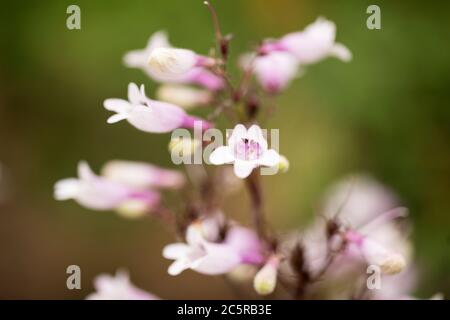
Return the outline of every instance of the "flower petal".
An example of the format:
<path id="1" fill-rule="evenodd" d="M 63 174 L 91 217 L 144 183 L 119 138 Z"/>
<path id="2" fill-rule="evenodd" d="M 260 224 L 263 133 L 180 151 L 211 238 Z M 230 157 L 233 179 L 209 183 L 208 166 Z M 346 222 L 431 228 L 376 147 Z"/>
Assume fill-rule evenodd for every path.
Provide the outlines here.
<path id="1" fill-rule="evenodd" d="M 129 83 L 128 88 L 128 99 L 132 105 L 136 105 L 144 103 L 143 102 L 141 91 L 140 91 L 138 86 L 134 83 Z"/>
<path id="2" fill-rule="evenodd" d="M 266 166 L 270 166 L 268 167 L 274 166 L 278 164 L 280 160 L 280 156 L 274 149 L 270 149 L 270 150 L 265 151 L 261 158 L 257 160 L 260 165 Z"/>
<path id="3" fill-rule="evenodd" d="M 168 271 L 169 275 L 175 276 L 180 274 L 182 272 L 190 267 L 189 263 L 183 260 L 176 260 L 169 266 Z"/>
<path id="4" fill-rule="evenodd" d="M 253 162 L 248 161 L 236 160 L 234 163 L 234 172 L 236 175 L 238 177 L 243 179 L 249 176 L 255 166 Z"/>
<path id="5" fill-rule="evenodd" d="M 172 260 L 178 259 L 183 256 L 188 252 L 189 248 L 188 244 L 182 243 L 174 243 L 172 244 L 166 245 L 163 250 L 163 257 L 167 259 L 174 259 Z"/>
<path id="6" fill-rule="evenodd" d="M 341 60 L 345 62 L 350 62 L 348 61 L 352 60 L 352 54 L 350 50 L 347 47 L 340 43 L 336 43 L 332 48 L 329 53 L 330 55 L 340 59 Z"/>
<path id="7" fill-rule="evenodd" d="M 256 125 L 252 125 L 248 130 L 247 132 L 247 136 L 249 139 L 254 141 L 258 143 L 263 150 L 266 150 L 267 148 L 267 142 L 260 127 Z"/>
<path id="8" fill-rule="evenodd" d="M 209 160 L 212 164 L 217 165 L 219 165 L 233 162 L 234 161 L 234 157 L 230 149 L 230 147 L 226 146 L 221 146 L 217 148 L 210 154 Z"/>

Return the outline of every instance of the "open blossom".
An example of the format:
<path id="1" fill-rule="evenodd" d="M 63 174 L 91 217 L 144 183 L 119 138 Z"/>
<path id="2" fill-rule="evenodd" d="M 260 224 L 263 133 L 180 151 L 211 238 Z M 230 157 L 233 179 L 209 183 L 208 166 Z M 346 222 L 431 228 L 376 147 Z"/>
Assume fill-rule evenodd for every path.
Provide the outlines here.
<path id="1" fill-rule="evenodd" d="M 85 298 L 88 300 L 159 300 L 158 297 L 139 288 L 138 288 L 131 283 L 128 273 L 118 270 L 115 276 L 104 274 L 97 276 L 94 281 L 94 285 L 96 292 L 90 294 Z"/>
<path id="2" fill-rule="evenodd" d="M 315 63 L 327 57 L 332 56 L 336 57 L 344 61 L 350 61 L 352 57 L 351 53 L 344 45 L 335 42 L 336 28 L 335 24 L 331 21 L 319 17 L 316 21 L 308 26 L 302 31 L 290 33 L 277 40 L 267 40 L 260 49 L 261 53 L 267 53 L 277 51 L 288 52 L 295 56 L 300 64 L 310 64 Z"/>
<path id="3" fill-rule="evenodd" d="M 244 69 L 250 68 L 255 75 L 257 80 L 263 89 L 268 92 L 273 94 L 278 93 L 287 87 L 293 79 L 299 75 L 299 63 L 295 56 L 287 52 L 276 51 L 263 55 L 253 57 L 250 55 L 244 55 L 241 60 L 241 64 Z"/>
<path id="4" fill-rule="evenodd" d="M 122 120 L 126 120 L 136 128 L 143 131 L 155 133 L 164 133 L 173 131 L 174 129 L 182 127 L 187 128 L 193 128 L 197 122 L 204 129 L 210 128 L 210 124 L 203 120 L 186 114 L 184 110 L 175 105 L 168 103 L 150 99 L 145 95 L 144 86 L 142 85 L 139 91 L 137 84 L 130 83 L 128 87 L 128 100 L 118 99 L 108 99 L 104 101 L 104 108 L 117 113 L 108 118 L 107 123 L 115 123 Z"/>
<path id="5" fill-rule="evenodd" d="M 185 54 L 174 54 L 172 51 L 172 56 L 181 57 L 181 64 L 179 59 L 168 59 L 167 55 L 162 60 L 161 50 L 159 56 L 154 57 L 152 54 L 155 50 L 160 48 L 167 49 L 173 49 L 167 38 L 167 34 L 162 31 L 158 31 L 151 36 L 147 44 L 146 48 L 139 50 L 135 50 L 128 53 L 124 56 L 124 61 L 127 66 L 141 69 L 148 74 L 149 77 L 159 82 L 190 84 L 196 84 L 207 88 L 211 90 L 219 90 L 223 88 L 224 84 L 223 80 L 201 65 L 207 65 L 213 63 L 210 59 L 206 57 L 194 55 L 184 52 Z M 151 55 L 153 60 L 149 64 L 149 59 Z M 182 49 L 174 49 L 177 50 L 184 50 Z M 174 52 L 179 53 L 179 51 Z"/>
<path id="6" fill-rule="evenodd" d="M 273 149 L 268 149 L 268 145 L 266 140 L 263 135 L 261 128 L 257 125 L 253 125 L 247 130 L 243 124 L 237 124 L 228 140 L 228 145 L 216 148 L 210 155 L 210 162 L 215 165 L 234 163 L 234 173 L 240 178 L 246 178 L 251 174 L 252 170 L 259 166 L 274 166 L 279 163 L 279 154 Z"/>
<path id="7" fill-rule="evenodd" d="M 168 245 L 164 248 L 163 255 L 165 258 L 175 260 L 168 269 L 169 275 L 177 275 L 188 268 L 204 274 L 215 275 L 227 273 L 239 266 L 243 264 L 260 264 L 263 260 L 261 244 L 257 236 L 253 231 L 237 225 L 231 226 L 226 230 L 226 235 L 222 240 L 219 236 L 220 223 L 219 225 L 216 217 L 213 217 L 191 223 L 187 229 L 186 234 L 186 243 L 176 243 Z"/>
<path id="8" fill-rule="evenodd" d="M 176 84 L 164 84 L 158 88 L 156 94 L 158 99 L 163 101 L 177 105 L 181 107 L 186 110 L 196 107 L 201 106 L 207 105 L 212 102 L 213 97 L 212 92 L 204 89 L 200 89 L 182 85 Z"/>
<path id="9" fill-rule="evenodd" d="M 100 211 L 115 210 L 131 215 L 133 213 L 137 214 L 149 212 L 159 204 L 160 196 L 158 192 L 147 190 L 142 190 L 135 187 L 99 176 L 92 172 L 89 166 L 85 161 L 81 161 L 78 166 L 78 178 L 71 178 L 60 180 L 55 184 L 54 195 L 57 200 L 65 200 L 72 199 L 81 205 L 87 208 Z M 135 212 L 130 212 L 133 208 Z"/>
<path id="10" fill-rule="evenodd" d="M 177 189 L 183 186 L 185 182 L 185 178 L 183 174 L 175 170 L 161 168 L 157 166 L 142 162 L 118 160 L 113 160 L 106 163 L 101 170 L 102 176 L 112 181 L 114 181 L 141 189 L 154 188 L 162 188 Z"/>

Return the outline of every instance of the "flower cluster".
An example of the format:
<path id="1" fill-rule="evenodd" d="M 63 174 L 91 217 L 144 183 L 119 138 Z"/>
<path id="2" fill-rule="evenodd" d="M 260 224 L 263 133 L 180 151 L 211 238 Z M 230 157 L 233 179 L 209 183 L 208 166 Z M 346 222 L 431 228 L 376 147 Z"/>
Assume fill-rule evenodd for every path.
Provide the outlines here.
<path id="1" fill-rule="evenodd" d="M 331 56 L 347 62 L 353 58 L 348 48 L 336 41 L 336 25 L 321 17 L 301 31 L 290 33 L 279 38 L 263 40 L 258 47 L 240 57 L 241 77 L 236 83 L 227 71 L 231 36 L 222 34 L 213 7 L 206 2 L 214 20 L 217 48 L 206 55 L 171 45 L 165 32 L 159 31 L 152 35 L 144 49 L 131 51 L 124 56 L 124 62 L 128 67 L 139 68 L 161 85 L 156 91 L 157 100 L 147 97 L 143 85 L 128 84 L 128 99 L 105 99 L 104 109 L 115 113 L 107 118 L 109 125 L 125 119 L 138 130 L 150 133 L 169 133 L 180 128 L 191 129 L 198 125 L 204 133 L 215 127 L 214 120 L 221 116 L 234 127 L 225 145 L 215 148 L 209 156 L 209 162 L 216 168 L 205 170 L 205 164 L 185 165 L 189 181 L 181 171 L 163 168 L 142 162 L 115 160 L 105 164 L 97 176 L 83 160 L 78 164 L 78 177 L 61 180 L 55 184 L 55 199 L 60 200 L 72 199 L 88 209 L 114 211 L 127 218 L 155 217 L 172 226 L 178 241 L 163 247 L 162 256 L 171 261 L 167 272 L 174 277 L 189 269 L 207 275 L 225 275 L 229 280 L 243 284 L 250 282 L 257 294 L 300 298 L 370 298 L 375 299 L 410 298 L 411 285 L 415 276 L 410 243 L 397 222 L 405 218 L 408 210 L 398 207 L 398 200 L 390 190 L 370 178 L 360 176 L 351 183 L 346 180 L 335 187 L 324 197 L 323 207 L 318 218 L 305 229 L 282 234 L 273 231 L 266 220 L 264 212 L 264 198 L 258 167 L 275 168 L 280 172 L 287 172 L 289 161 L 270 146 L 258 122 L 271 114 L 264 98 L 280 93 L 310 65 Z M 123 271 L 114 276 L 100 275 L 95 281 L 96 293 L 89 295 L 87 299 L 157 299 L 157 297 L 134 286 Z M 232 191 L 240 191 L 245 185 L 251 198 L 250 214 L 253 226 L 245 226 L 227 216 L 222 207 L 223 199 Z M 178 191 L 182 188 L 190 188 L 186 196 L 183 209 L 176 213 L 162 201 L 164 191 Z M 169 151 L 181 147 L 184 153 L 211 142 L 174 139 L 169 142 Z M 366 284 L 367 267 L 374 267 L 382 282 L 373 292 Z M 207 117 L 199 118 L 186 112 L 197 107 L 211 110 Z M 387 283 L 401 283 L 394 287 Z"/>

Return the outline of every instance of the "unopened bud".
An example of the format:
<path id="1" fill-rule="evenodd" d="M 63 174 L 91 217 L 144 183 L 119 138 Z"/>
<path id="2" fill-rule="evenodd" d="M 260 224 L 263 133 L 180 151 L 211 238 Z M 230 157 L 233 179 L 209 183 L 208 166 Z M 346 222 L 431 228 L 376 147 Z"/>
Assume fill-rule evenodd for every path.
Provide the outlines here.
<path id="1" fill-rule="evenodd" d="M 254 288 L 257 293 L 261 295 L 266 295 L 271 294 L 274 290 L 276 286 L 277 278 L 277 274 L 280 261 L 279 256 L 273 256 L 268 259 L 267 263 L 263 266 L 256 275 L 254 279 Z"/>
<path id="2" fill-rule="evenodd" d="M 158 88 L 156 94 L 158 99 L 167 102 L 177 105 L 185 109 L 190 109 L 194 107 L 206 105 L 211 102 L 212 98 L 211 92 L 186 86 L 180 85 L 168 84 L 164 84 Z"/>

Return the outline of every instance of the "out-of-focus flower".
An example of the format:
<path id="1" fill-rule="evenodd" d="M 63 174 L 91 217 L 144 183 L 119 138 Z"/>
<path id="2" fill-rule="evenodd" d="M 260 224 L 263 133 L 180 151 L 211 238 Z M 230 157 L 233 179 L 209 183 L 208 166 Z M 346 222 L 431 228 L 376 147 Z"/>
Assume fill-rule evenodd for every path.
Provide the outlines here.
<path id="1" fill-rule="evenodd" d="M 115 276 L 113 276 L 106 274 L 102 274 L 96 277 L 94 281 L 94 285 L 96 292 L 90 294 L 85 298 L 88 300 L 159 300 L 158 297 L 139 288 L 133 285 L 130 280 L 127 272 L 118 270 Z"/>
<path id="2" fill-rule="evenodd" d="M 215 64 L 215 60 L 212 58 L 200 55 L 191 50 L 178 48 L 159 47 L 152 50 L 148 58 L 148 62 L 151 72 L 161 77 L 175 77 L 186 73 L 197 67 L 210 67 Z"/>
<path id="3" fill-rule="evenodd" d="M 186 110 L 191 109 L 195 107 L 208 105 L 212 100 L 213 96 L 211 92 L 206 90 L 200 89 L 195 88 L 187 86 L 174 84 L 164 84 L 159 87 L 156 93 L 156 95 L 159 100 L 174 104 L 180 106 Z"/>
<path id="4" fill-rule="evenodd" d="M 336 57 L 346 62 L 351 60 L 352 56 L 348 48 L 341 44 L 335 42 L 336 28 L 335 24 L 331 21 L 319 17 L 315 22 L 306 27 L 303 31 L 290 33 L 277 40 L 269 40 L 264 43 L 260 50 L 263 54 L 275 51 L 281 51 L 288 52 L 294 55 L 300 64 L 310 64 L 315 63 L 327 57 L 332 56 Z"/>
<path id="5" fill-rule="evenodd" d="M 101 171 L 102 176 L 112 181 L 114 181 L 141 189 L 152 188 L 162 188 L 177 189 L 183 186 L 185 182 L 185 178 L 183 174 L 175 170 L 161 168 L 157 166 L 142 162 L 118 160 L 113 160 L 107 162 L 103 167 Z"/>
<path id="6" fill-rule="evenodd" d="M 200 140 L 195 139 L 187 137 L 175 137 L 170 140 L 169 145 L 168 147 L 170 152 L 173 154 L 179 155 L 181 157 L 187 157 L 192 155 L 195 151 L 201 147 L 202 143 Z"/>
<path id="7" fill-rule="evenodd" d="M 278 170 L 284 173 L 286 173 L 289 169 L 290 165 L 289 161 L 285 156 L 281 155 L 280 156 L 279 161 L 277 165 Z"/>
<path id="8" fill-rule="evenodd" d="M 394 251 L 390 248 L 383 245 L 368 236 L 363 236 L 361 233 L 351 230 L 346 233 L 345 239 L 351 244 L 358 248 L 369 265 L 375 265 L 379 266 L 383 274 L 396 274 L 400 272 L 405 268 L 406 264 L 405 258 L 400 254 Z"/>
<path id="9" fill-rule="evenodd" d="M 330 298 L 345 298 L 354 291 L 356 275 L 364 273 L 368 265 L 378 265 L 384 277 L 392 278 L 401 276 L 411 261 L 412 247 L 405 234 L 401 230 L 395 220 L 406 215 L 406 210 L 402 208 L 388 210 L 399 205 L 395 195 L 388 189 L 376 181 L 366 176 L 360 176 L 354 175 L 339 182 L 326 194 L 324 205 L 323 216 L 315 221 L 302 235 L 302 241 L 308 272 L 313 275 L 319 274 L 328 263 L 329 252 L 339 252 L 323 276 L 324 280 L 316 285 L 322 288 L 322 293 L 326 291 L 330 294 Z M 330 236 L 329 229 L 330 223 L 335 226 L 334 235 Z M 337 292 L 336 288 L 340 288 Z"/>
<path id="10" fill-rule="evenodd" d="M 397 206 L 398 200 L 392 190 L 376 181 L 372 177 L 362 174 L 356 174 L 344 178 L 333 185 L 326 193 L 324 199 L 324 203 L 322 211 L 326 217 L 331 218 L 336 214 L 338 210 L 341 212 L 339 216 L 344 222 L 349 223 L 355 228 L 366 223 L 383 213 Z"/>
<path id="11" fill-rule="evenodd" d="M 54 195 L 57 200 L 65 200 L 72 199 L 81 205 L 90 209 L 102 211 L 107 210 L 124 209 L 124 206 L 134 203 L 134 208 L 137 208 L 136 204 L 139 203 L 139 212 L 133 212 L 136 216 L 144 213 L 149 212 L 159 204 L 160 197 L 159 193 L 149 190 L 143 190 L 99 176 L 95 175 L 85 161 L 81 161 L 78 166 L 78 178 L 71 178 L 60 180 L 55 184 Z M 131 216 L 130 209 L 128 206 L 128 212 Z"/>
<path id="12" fill-rule="evenodd" d="M 299 75 L 299 63 L 295 56 L 287 52 L 277 51 L 279 52 L 272 52 L 265 55 L 254 57 L 254 58 L 248 55 L 243 57 L 241 60 L 241 64 L 244 69 L 251 68 L 251 71 L 255 74 L 256 78 L 263 89 L 268 92 L 274 94 L 278 93 L 287 87 L 294 78 Z"/>
<path id="13" fill-rule="evenodd" d="M 177 275 L 188 268 L 204 274 L 213 275 L 228 273 L 241 264 L 258 264 L 262 262 L 262 246 L 256 234 L 251 230 L 238 226 L 232 226 L 227 229 L 223 240 L 219 236 L 219 225 L 216 220 L 217 218 L 214 217 L 203 220 L 193 222 L 187 229 L 186 234 L 186 243 L 176 243 L 168 245 L 164 248 L 163 255 L 165 258 L 175 260 L 168 269 L 169 275 Z"/>
<path id="14" fill-rule="evenodd" d="M 276 286 L 278 269 L 280 264 L 280 258 L 276 255 L 272 255 L 267 261 L 266 263 L 259 271 L 255 276 L 253 285 L 256 292 L 261 295 L 266 295 L 271 294 L 274 290 Z"/>
<path id="15" fill-rule="evenodd" d="M 267 142 L 263 135 L 262 131 L 259 126 L 253 125 L 247 130 L 244 125 L 238 124 L 234 128 L 230 138 L 228 140 L 228 145 L 216 148 L 210 155 L 210 162 L 215 165 L 234 163 L 234 173 L 240 178 L 246 178 L 251 174 L 252 170 L 259 166 L 275 166 L 279 161 L 279 154 L 273 149 L 268 149 Z"/>
<path id="16" fill-rule="evenodd" d="M 204 120 L 186 114 L 184 110 L 175 105 L 164 102 L 149 99 L 145 94 L 143 84 L 140 89 L 136 84 L 130 83 L 128 87 L 128 100 L 118 99 L 108 99 L 104 101 L 104 107 L 110 111 L 117 112 L 113 116 L 109 117 L 107 123 L 115 123 L 125 119 L 136 128 L 146 132 L 159 133 L 169 132 L 179 127 L 192 128 L 197 123 L 204 129 L 210 128 L 210 124 Z"/>
<path id="17" fill-rule="evenodd" d="M 149 63 L 149 58 L 154 51 L 159 48 L 172 48 L 172 47 L 168 40 L 166 32 L 160 31 L 153 34 L 148 41 L 146 48 L 139 50 L 135 50 L 130 52 L 125 55 L 124 60 L 125 64 L 130 67 L 139 68 L 146 72 L 149 77 L 159 82 L 193 84 L 197 84 L 205 87 L 211 90 L 219 90 L 223 88 L 224 84 L 222 79 L 203 67 L 191 67 L 188 71 L 177 74 L 171 74 L 167 73 L 155 72 Z M 199 59 L 198 64 L 203 65 L 212 62 L 206 57 Z M 172 66 L 172 62 L 164 66 Z M 186 59 L 184 65 L 186 67 Z"/>

